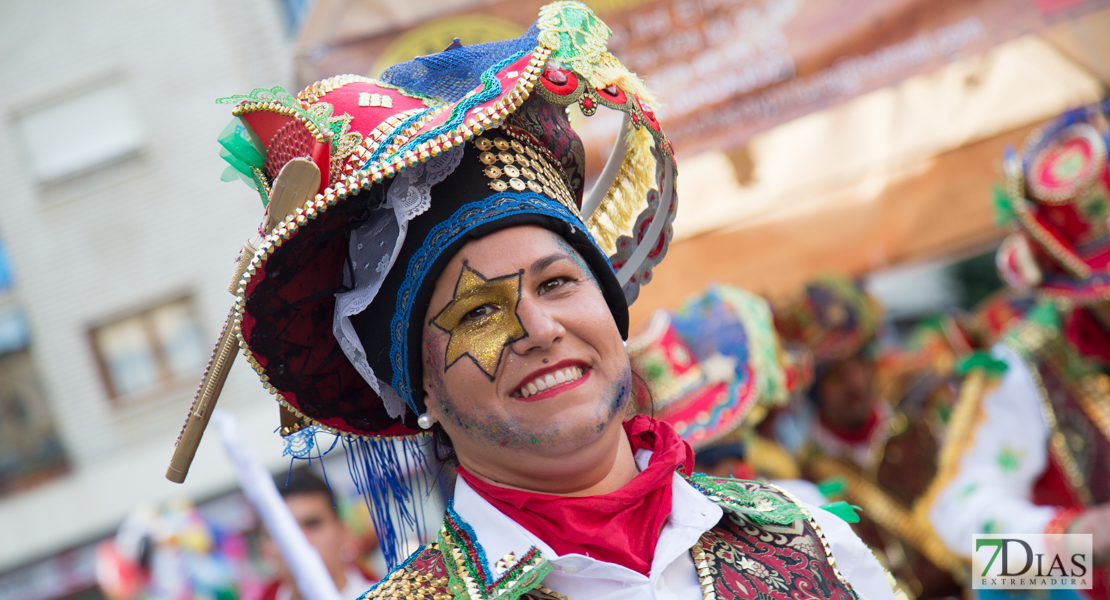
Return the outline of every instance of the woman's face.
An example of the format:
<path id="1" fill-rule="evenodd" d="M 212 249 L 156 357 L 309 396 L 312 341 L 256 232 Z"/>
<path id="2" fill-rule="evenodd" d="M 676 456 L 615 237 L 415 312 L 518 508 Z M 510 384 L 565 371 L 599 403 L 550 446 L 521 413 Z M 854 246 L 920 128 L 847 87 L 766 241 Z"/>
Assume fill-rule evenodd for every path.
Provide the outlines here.
<path id="1" fill-rule="evenodd" d="M 630 395 L 631 371 L 622 339 L 599 287 L 583 259 L 562 238 L 543 228 L 527 226 L 506 229 L 464 245 L 437 279 L 424 324 L 422 352 L 427 411 L 448 433 L 461 463 L 473 473 L 521 488 L 539 473 L 558 479 L 610 454 L 624 432 L 621 426 Z"/>

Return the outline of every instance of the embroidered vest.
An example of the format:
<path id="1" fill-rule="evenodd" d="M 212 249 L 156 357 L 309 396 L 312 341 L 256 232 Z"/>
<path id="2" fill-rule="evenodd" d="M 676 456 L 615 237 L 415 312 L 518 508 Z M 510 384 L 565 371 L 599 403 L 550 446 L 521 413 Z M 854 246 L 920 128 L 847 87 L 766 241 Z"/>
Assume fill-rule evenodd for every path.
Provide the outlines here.
<path id="1" fill-rule="evenodd" d="M 1034 492 L 1037 503 L 1078 507 L 1110 502 L 1110 377 L 1090 361 L 1084 359 L 1064 337 L 1058 325 L 1046 319 L 1031 319 L 1010 334 L 1005 342 L 1024 359 L 1039 388 L 1043 413 L 1050 432 L 1049 451 L 1052 465 L 1059 473 L 1047 473 L 1038 483 Z"/>
<path id="2" fill-rule="evenodd" d="M 704 597 L 725 600 L 744 598 L 790 599 L 799 597 L 844 600 L 859 598 L 837 569 L 829 546 L 816 522 L 801 504 L 777 487 L 751 481 L 714 478 L 695 474 L 686 480 L 726 511 L 724 516 L 691 550 Z M 543 580 L 553 568 L 535 547 L 521 557 L 510 555 L 489 566 L 472 530 L 449 508 L 438 539 L 423 547 L 361 598 L 425 597 L 440 600 L 481 600 L 493 598 L 511 600 L 550 600 L 567 598 L 543 586 Z"/>
<path id="3" fill-rule="evenodd" d="M 1037 386 L 1042 404 L 1042 412 L 1049 429 L 1049 466 L 1034 486 L 1033 501 L 1038 504 L 1081 508 L 1110 501 L 1110 376 L 1079 354 L 1063 335 L 1060 326 L 1060 313 L 1045 308 L 1030 314 L 1029 319 L 1007 335 L 1006 344 L 1024 359 Z M 1091 599 L 1110 599 L 1110 569 L 1099 567 L 1094 570 L 1094 588 L 1085 593 Z"/>

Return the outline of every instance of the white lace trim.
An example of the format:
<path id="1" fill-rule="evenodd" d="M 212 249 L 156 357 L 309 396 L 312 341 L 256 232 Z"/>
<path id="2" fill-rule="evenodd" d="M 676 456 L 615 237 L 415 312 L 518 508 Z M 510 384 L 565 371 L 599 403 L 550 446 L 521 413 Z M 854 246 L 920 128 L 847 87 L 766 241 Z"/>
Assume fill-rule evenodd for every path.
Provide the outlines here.
<path id="1" fill-rule="evenodd" d="M 368 363 L 366 352 L 351 321 L 351 317 L 365 310 L 376 296 L 385 278 L 390 271 L 405 240 L 409 221 L 427 210 L 431 202 L 431 188 L 442 181 L 458 167 L 463 155 L 462 148 L 455 148 L 422 164 L 410 168 L 398 175 L 389 190 L 382 210 L 375 211 L 364 224 L 350 234 L 348 252 L 350 268 L 344 271 L 344 284 L 349 290 L 336 294 L 336 307 L 333 322 L 333 333 L 350 362 L 376 393 L 381 396 L 390 418 L 401 418 L 405 413 L 405 402 L 389 384 L 378 378 Z"/>

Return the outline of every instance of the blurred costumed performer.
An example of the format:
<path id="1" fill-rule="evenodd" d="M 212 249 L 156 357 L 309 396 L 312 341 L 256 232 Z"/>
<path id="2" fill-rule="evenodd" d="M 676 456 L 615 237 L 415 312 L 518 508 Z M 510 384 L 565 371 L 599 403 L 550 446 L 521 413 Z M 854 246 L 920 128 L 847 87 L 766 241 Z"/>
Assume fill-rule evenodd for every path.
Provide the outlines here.
<path id="1" fill-rule="evenodd" d="M 291 157 L 310 156 L 323 175 L 318 193 L 263 240 L 237 287 L 236 333 L 250 362 L 292 417 L 283 432 L 302 441 L 321 429 L 342 435 L 361 486 L 375 500 L 378 533 L 394 571 L 365 597 L 408 595 L 462 598 L 795 598 L 891 598 L 884 572 L 847 528 L 826 528 L 819 514 L 764 484 L 692 475 L 693 453 L 668 424 L 629 415 L 632 376 L 626 351 L 627 308 L 667 250 L 676 203 L 674 153 L 652 110 L 650 92 L 605 49 L 610 30 L 583 4 L 561 1 L 544 7 L 536 24 L 517 40 L 461 46 L 388 69 L 379 81 L 344 75 L 312 85 L 295 98 L 278 88 L 231 99 L 246 131 L 263 146 L 261 163 L 243 165 L 261 191 Z M 414 525 L 424 491 L 405 463 L 420 460 L 431 434 L 439 457 L 457 462 L 454 492 L 438 535 L 406 559 L 396 551 L 402 525 Z M 572 103 L 588 116 L 603 106 L 623 113 L 622 133 L 594 191 L 584 194 L 584 150 L 566 115 Z"/>
<path id="2" fill-rule="evenodd" d="M 256 597 L 263 585 L 262 578 L 252 560 L 249 544 L 242 531 L 253 526 L 251 522 L 222 523 L 208 517 L 188 500 L 181 497 L 158 507 L 141 505 L 132 510 L 113 537 L 100 543 L 96 551 L 96 578 L 101 591 L 108 600 L 145 600 L 153 598 L 171 600 L 227 600 Z"/>
<path id="3" fill-rule="evenodd" d="M 776 325 L 783 338 L 809 347 L 813 354 L 817 374 L 809 392 L 818 412 L 809 439 L 799 455 L 804 477 L 816 482 L 831 499 L 843 499 L 862 508 L 861 521 L 853 526 L 862 539 L 879 552 L 897 579 L 917 598 L 937 598 L 960 595 L 965 569 L 961 561 L 944 547 L 916 506 L 933 478 L 938 442 L 919 406 L 903 405 L 900 398 L 887 399 L 880 395 L 875 345 L 882 312 L 876 301 L 856 284 L 843 276 L 825 275 L 808 283 L 802 295 L 776 312 Z"/>
<path id="4" fill-rule="evenodd" d="M 994 359 L 968 375 L 942 459 L 942 469 L 929 515 L 938 533 L 954 552 L 969 556 L 974 533 L 1092 533 L 1095 561 L 1105 566 L 1094 571 L 1094 590 L 1079 590 L 1091 598 L 1110 598 L 1110 586 L 1105 565 L 1110 558 L 1110 269 L 1110 175 L 1107 158 L 1109 100 L 1066 113 L 1031 134 L 1020 155 L 1009 150 L 1004 162 L 1008 185 L 1001 206 L 1017 225 L 998 252 L 998 264 L 1005 280 L 1016 288 L 1035 289 L 1042 300 L 992 350 Z"/>
<path id="5" fill-rule="evenodd" d="M 780 479 L 798 478 L 800 472 L 793 456 L 774 442 L 757 436 L 754 429 L 770 411 L 784 404 L 792 392 L 808 387 L 813 375 L 809 354 L 784 351 L 774 328 L 771 310 L 764 299 L 732 286 L 716 285 L 686 303 L 676 312 L 659 309 L 641 329 L 629 337 L 628 349 L 634 370 L 643 376 L 651 393 L 652 406 L 642 406 L 640 410 L 670 424 L 695 451 L 695 471 L 721 477 Z M 804 487 L 783 486 L 809 502 L 823 503 L 823 498 L 809 482 L 796 482 Z"/>

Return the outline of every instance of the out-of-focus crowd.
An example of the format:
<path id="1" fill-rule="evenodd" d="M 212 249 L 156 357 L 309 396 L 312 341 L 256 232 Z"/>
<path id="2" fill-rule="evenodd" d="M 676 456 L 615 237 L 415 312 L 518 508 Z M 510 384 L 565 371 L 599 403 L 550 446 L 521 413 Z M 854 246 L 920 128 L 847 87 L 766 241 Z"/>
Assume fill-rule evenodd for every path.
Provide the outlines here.
<path id="1" fill-rule="evenodd" d="M 1021 152 L 1005 157 L 1007 181 L 995 202 L 1015 229 L 998 250 L 997 265 L 1008 285 L 968 312 L 951 312 L 923 321 L 899 347 L 879 347 L 882 307 L 852 280 L 835 274 L 815 278 L 797 298 L 771 308 L 765 300 L 737 288 L 714 286 L 676 311 L 661 311 L 629 341 L 629 353 L 650 390 L 640 408 L 670 422 L 696 448 L 699 470 L 715 475 L 767 479 L 816 505 L 842 501 L 829 507 L 847 517 L 910 598 L 962 597 L 969 592 L 974 534 L 1091 533 L 1095 568 L 1089 598 L 1108 598 L 1107 566 L 1110 556 L 1110 173 L 1106 160 L 1108 102 L 1070 112 L 1033 134 Z M 978 589 L 981 598 L 1001 593 Z"/>

